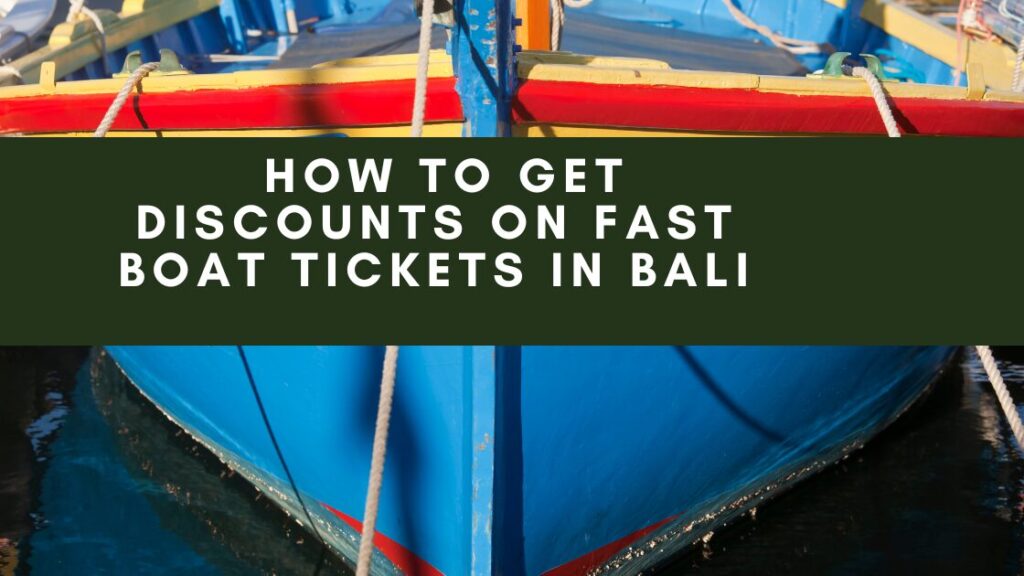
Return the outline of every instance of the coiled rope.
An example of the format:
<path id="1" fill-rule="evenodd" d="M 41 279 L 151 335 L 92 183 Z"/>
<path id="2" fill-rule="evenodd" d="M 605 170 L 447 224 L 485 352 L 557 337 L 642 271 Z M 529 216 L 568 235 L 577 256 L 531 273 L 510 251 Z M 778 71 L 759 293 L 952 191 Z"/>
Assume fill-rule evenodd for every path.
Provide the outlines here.
<path id="1" fill-rule="evenodd" d="M 733 0 L 721 0 L 731 15 L 739 24 L 764 36 L 775 46 L 796 55 L 821 53 L 827 51 L 826 47 L 816 42 L 791 38 L 780 35 L 766 26 L 759 24 L 747 15 L 734 4 Z"/>
<path id="2" fill-rule="evenodd" d="M 373 541 L 379 506 L 392 405 L 395 384 L 399 346 L 387 346 L 384 359 L 372 452 L 371 464 L 360 545 L 357 562 L 356 576 L 369 576 L 373 550 Z"/>
<path id="3" fill-rule="evenodd" d="M 988 346 L 979 345 L 974 347 L 977 354 L 985 370 L 994 391 L 1019 447 L 1024 450 L 1024 427 L 1016 406 L 1006 386 L 1000 371 Z"/>
<path id="4" fill-rule="evenodd" d="M 902 136 L 888 101 L 887 96 L 881 83 L 877 77 L 868 69 L 864 67 L 853 67 L 843 66 L 844 72 L 856 77 L 862 78 L 868 85 L 880 116 L 886 129 L 887 133 L 890 138 L 898 138 Z"/>
<path id="5" fill-rule="evenodd" d="M 95 137 L 100 138 L 105 137 L 112 126 L 118 114 L 123 107 L 128 97 L 145 76 L 159 67 L 159 62 L 152 62 L 140 65 L 128 78 L 109 107 L 93 135 Z"/>

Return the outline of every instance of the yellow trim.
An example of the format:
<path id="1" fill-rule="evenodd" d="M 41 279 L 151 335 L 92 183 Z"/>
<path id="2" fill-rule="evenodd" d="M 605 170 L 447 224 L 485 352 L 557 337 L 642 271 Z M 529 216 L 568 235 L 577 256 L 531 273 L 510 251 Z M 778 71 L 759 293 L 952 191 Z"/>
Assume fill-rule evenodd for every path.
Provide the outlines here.
<path id="1" fill-rule="evenodd" d="M 41 48 L 14 61 L 10 65 L 19 70 L 24 82 L 33 83 L 39 81 L 39 68 L 43 62 L 52 61 L 56 67 L 56 77 L 63 77 L 100 58 L 101 45 L 93 23 L 89 19 L 72 23 L 63 23 L 56 27 L 47 46 Z M 153 34 L 168 27 L 214 8 L 219 4 L 219 0 L 145 0 L 145 12 L 123 12 L 116 18 L 108 12 L 104 18 L 105 40 L 108 51 L 122 48 L 130 43 Z"/>
<path id="2" fill-rule="evenodd" d="M 48 46 L 54 49 L 69 45 L 75 38 L 82 37 L 96 29 L 94 22 L 84 14 L 79 13 L 76 20 L 72 22 L 62 22 L 55 26 L 48 41 Z M 106 30 L 118 20 L 118 15 L 111 10 L 103 9 L 98 9 L 94 11 Z"/>
<path id="3" fill-rule="evenodd" d="M 845 9 L 847 5 L 846 0 L 824 0 L 828 3 L 840 9 Z"/>
<path id="4" fill-rule="evenodd" d="M 520 137 L 732 137 L 769 136 L 773 137 L 784 136 L 798 136 L 794 134 L 773 133 L 769 134 L 725 132 L 678 131 L 657 129 L 624 128 L 564 125 L 554 124 L 527 124 L 513 126 L 513 136 Z M 807 136 L 806 133 L 799 136 Z"/>
<path id="5" fill-rule="evenodd" d="M 671 70 L 670 65 L 663 61 L 643 58 L 627 57 L 594 56 L 577 54 L 570 52 L 524 51 L 519 54 L 519 73 L 522 78 L 524 69 L 541 64 L 584 65 L 589 67 L 610 68 L 633 68 Z"/>
<path id="6" fill-rule="evenodd" d="M 39 75 L 39 88 L 48 92 L 48 93 L 52 93 L 56 86 L 56 67 L 54 62 L 50 61 L 41 63 Z"/>
<path id="7" fill-rule="evenodd" d="M 968 63 L 966 67 L 967 85 L 967 100 L 981 100 L 985 97 L 986 83 L 984 69 L 980 63 Z"/>
<path id="8" fill-rule="evenodd" d="M 407 125 L 347 128 L 279 129 L 204 130 L 131 131 L 110 131 L 106 137 L 306 137 L 339 134 L 354 137 L 402 137 L 409 136 L 411 127 Z M 429 137 L 459 137 L 462 133 L 462 123 L 434 123 L 425 125 L 423 135 Z M 25 136 L 38 137 L 92 137 L 93 132 L 69 132 L 65 133 L 31 134 Z"/>
<path id="9" fill-rule="evenodd" d="M 964 67 L 966 63 L 978 63 L 984 65 L 986 78 L 990 86 L 1003 90 L 1010 88 L 1015 54 L 1013 49 L 1002 43 L 966 37 L 962 40 L 962 56 L 967 62 L 958 62 L 957 32 L 935 20 L 908 7 L 889 0 L 865 0 L 860 14 L 861 18 L 880 28 L 892 36 L 910 44 L 955 69 Z"/>
<path id="10" fill-rule="evenodd" d="M 822 77 L 803 77 L 761 76 L 754 74 L 660 69 L 624 66 L 620 68 L 586 65 L 548 64 L 529 61 L 519 66 L 519 78 L 533 80 L 566 81 L 600 84 L 688 87 L 702 88 L 745 89 L 799 95 L 836 96 L 870 96 L 870 90 L 865 82 L 854 79 L 834 79 Z M 892 96 L 898 98 L 928 98 L 950 100 L 965 100 L 968 96 L 968 88 L 925 84 L 886 82 L 886 90 Z M 984 100 L 1024 103 L 1024 95 L 1002 90 L 989 90 L 984 93 Z"/>
<path id="11" fill-rule="evenodd" d="M 269 69 L 217 74 L 170 75 L 146 77 L 142 82 L 143 91 L 151 93 L 216 89 L 228 90 L 270 86 L 310 84 L 331 84 L 406 79 L 415 78 L 416 69 L 415 56 L 398 55 L 342 60 L 309 69 Z M 45 95 L 88 94 L 116 93 L 123 86 L 123 78 L 62 82 L 49 89 L 33 84 L 0 88 L 0 99 Z M 450 58 L 441 50 L 434 50 L 431 55 L 428 71 L 428 77 L 452 77 L 453 72 Z"/>

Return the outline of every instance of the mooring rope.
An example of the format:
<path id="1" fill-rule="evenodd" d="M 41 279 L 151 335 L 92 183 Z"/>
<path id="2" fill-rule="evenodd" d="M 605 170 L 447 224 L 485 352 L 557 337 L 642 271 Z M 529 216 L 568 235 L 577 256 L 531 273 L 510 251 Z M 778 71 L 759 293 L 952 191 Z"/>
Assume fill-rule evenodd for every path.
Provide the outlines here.
<path id="1" fill-rule="evenodd" d="M 373 442 L 370 472 L 357 565 L 356 576 L 369 576 L 373 550 L 373 541 L 380 500 L 380 496 L 387 445 L 387 440 L 394 392 L 399 346 L 386 346 L 380 389 L 380 395 Z"/>
<path id="2" fill-rule="evenodd" d="M 1024 37 L 1023 35 L 1019 42 L 1016 53 L 1012 79 L 1011 84 L 1011 91 L 1018 92 L 1024 91 L 1024 86 L 1021 85 L 1021 81 L 1022 67 L 1024 67 Z"/>
<path id="3" fill-rule="evenodd" d="M 151 62 L 139 66 L 128 78 L 121 89 L 117 94 L 94 133 L 93 136 L 99 138 L 105 137 L 112 126 L 119 112 L 126 102 L 128 97 L 145 76 L 159 67 L 159 62 Z"/>
<path id="4" fill-rule="evenodd" d="M 561 49 L 562 31 L 565 21 L 565 13 L 563 0 L 550 0 L 551 12 L 551 35 L 550 42 L 552 51 L 558 51 Z"/>
<path id="5" fill-rule="evenodd" d="M 432 35 L 434 0 L 423 0 L 422 5 L 419 39 L 417 67 L 414 96 L 411 133 L 411 137 L 421 137 L 423 132 L 425 112 L 430 50 Z"/>
<path id="6" fill-rule="evenodd" d="M 1019 447 L 1024 451 L 1024 427 L 1016 406 L 1006 386 L 1000 371 L 988 346 L 979 345 L 974 347 L 977 354 L 982 363 L 990 382 Z"/>
<path id="7" fill-rule="evenodd" d="M 864 67 L 853 67 L 843 66 L 843 71 L 853 76 L 862 78 L 868 85 L 880 116 L 886 129 L 888 136 L 892 138 L 900 138 L 901 134 L 885 92 L 880 80 L 868 69 Z"/>
<path id="8" fill-rule="evenodd" d="M 759 24 L 737 7 L 732 0 L 722 0 L 731 15 L 739 24 L 764 36 L 775 46 L 796 55 L 821 53 L 826 51 L 826 47 L 816 42 L 791 38 L 780 35 L 764 25 Z"/>
<path id="9" fill-rule="evenodd" d="M 102 22 L 97 13 L 85 5 L 85 0 L 70 0 L 71 5 L 66 20 L 68 22 L 74 22 L 76 16 L 80 13 L 89 18 L 93 23 L 99 36 L 101 53 L 100 57 L 101 65 L 106 76 L 109 72 L 107 68 L 106 56 L 107 50 L 105 29 Z"/>
<path id="10" fill-rule="evenodd" d="M 565 6 L 578 9 L 586 7 L 591 4 L 593 0 L 551 0 L 550 4 L 551 8 L 551 50 L 556 51 L 560 51 L 565 21 Z"/>

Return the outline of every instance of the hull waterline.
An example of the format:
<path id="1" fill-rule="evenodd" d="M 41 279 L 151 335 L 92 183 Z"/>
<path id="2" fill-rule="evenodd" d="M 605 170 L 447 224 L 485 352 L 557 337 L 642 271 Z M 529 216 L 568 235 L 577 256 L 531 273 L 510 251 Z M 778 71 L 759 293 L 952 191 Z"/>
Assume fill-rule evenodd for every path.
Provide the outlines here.
<path id="1" fill-rule="evenodd" d="M 402 347 L 374 563 L 375 573 L 458 574 L 502 572 L 512 574 L 634 573 L 660 563 L 718 527 L 862 445 L 912 404 L 947 363 L 952 348 L 706 347 Z M 110 347 L 110 352 L 141 391 L 170 417 L 326 541 L 342 558 L 355 558 L 364 503 L 383 348 L 364 347 Z"/>

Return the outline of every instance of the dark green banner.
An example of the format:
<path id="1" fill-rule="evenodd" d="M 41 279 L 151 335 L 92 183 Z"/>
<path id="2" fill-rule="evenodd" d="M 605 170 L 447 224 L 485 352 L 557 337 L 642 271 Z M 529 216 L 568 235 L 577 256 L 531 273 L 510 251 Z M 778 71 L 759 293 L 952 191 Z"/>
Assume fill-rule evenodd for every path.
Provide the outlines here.
<path id="1" fill-rule="evenodd" d="M 0 252 L 3 256 L 1 342 L 6 344 L 69 343 L 503 343 L 805 343 L 961 343 L 1024 344 L 1021 255 L 1024 197 L 1013 177 L 1024 153 L 1024 142 L 991 140 L 446 140 L 14 140 L 0 141 L 4 170 L 0 211 Z"/>

